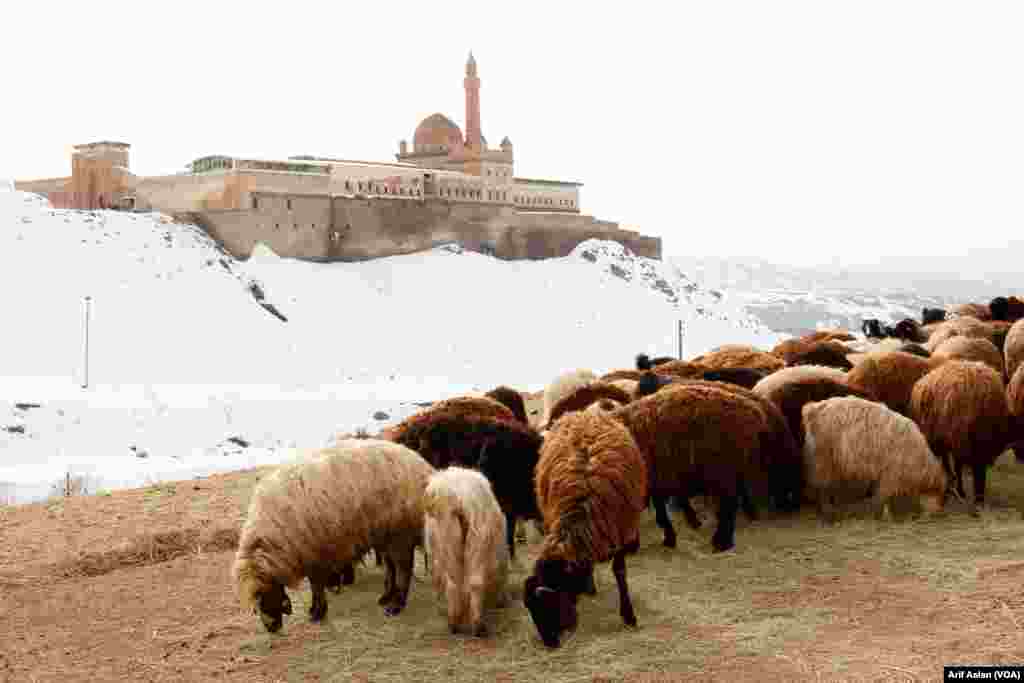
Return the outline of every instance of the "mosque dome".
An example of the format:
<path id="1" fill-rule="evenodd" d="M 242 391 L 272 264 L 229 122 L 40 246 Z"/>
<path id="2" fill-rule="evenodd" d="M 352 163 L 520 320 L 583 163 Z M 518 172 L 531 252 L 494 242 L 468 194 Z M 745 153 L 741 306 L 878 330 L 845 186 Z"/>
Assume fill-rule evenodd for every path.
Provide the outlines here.
<path id="1" fill-rule="evenodd" d="M 441 151 L 437 148 L 443 147 L 449 150 L 461 143 L 463 139 L 461 130 L 452 120 L 440 113 L 435 113 L 424 119 L 416 128 L 413 139 L 414 151 Z"/>

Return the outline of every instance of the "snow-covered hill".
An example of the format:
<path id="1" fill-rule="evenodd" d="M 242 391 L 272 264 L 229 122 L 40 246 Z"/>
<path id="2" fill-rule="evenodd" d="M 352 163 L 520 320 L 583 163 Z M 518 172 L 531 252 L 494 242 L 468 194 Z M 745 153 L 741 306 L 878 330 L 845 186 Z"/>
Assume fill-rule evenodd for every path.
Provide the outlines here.
<path id="1" fill-rule="evenodd" d="M 565 258 L 540 261 L 503 261 L 448 245 L 420 253 L 357 263 L 319 264 L 282 259 L 262 247 L 245 263 L 231 258 L 195 226 L 179 225 L 158 214 L 56 210 L 36 195 L 0 190 L 0 284 L 7 295 L 5 332 L 0 348 L 0 498 L 37 498 L 67 471 L 92 478 L 91 488 L 116 486 L 279 460 L 294 447 L 323 446 L 337 433 L 365 426 L 374 430 L 415 410 L 418 403 L 503 383 L 535 391 L 564 369 L 587 366 L 599 372 L 630 365 L 635 353 L 676 354 L 678 321 L 684 321 L 684 355 L 696 355 L 722 343 L 750 343 L 769 348 L 780 338 L 746 313 L 741 302 L 704 287 L 668 264 L 636 257 L 618 244 L 589 240 Z M 83 297 L 91 297 L 88 333 L 88 389 L 84 388 Z"/>

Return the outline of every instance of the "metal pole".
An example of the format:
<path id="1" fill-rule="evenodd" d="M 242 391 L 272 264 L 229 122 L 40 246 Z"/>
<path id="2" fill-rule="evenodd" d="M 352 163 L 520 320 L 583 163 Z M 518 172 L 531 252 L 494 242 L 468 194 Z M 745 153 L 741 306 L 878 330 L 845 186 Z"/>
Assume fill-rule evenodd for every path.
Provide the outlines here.
<path id="1" fill-rule="evenodd" d="M 83 376 L 82 389 L 88 388 L 89 349 L 89 323 L 91 296 L 85 296 L 83 303 L 83 361 Z"/>
<path id="2" fill-rule="evenodd" d="M 681 319 L 677 321 L 678 355 L 679 360 L 683 361 L 683 322 Z"/>

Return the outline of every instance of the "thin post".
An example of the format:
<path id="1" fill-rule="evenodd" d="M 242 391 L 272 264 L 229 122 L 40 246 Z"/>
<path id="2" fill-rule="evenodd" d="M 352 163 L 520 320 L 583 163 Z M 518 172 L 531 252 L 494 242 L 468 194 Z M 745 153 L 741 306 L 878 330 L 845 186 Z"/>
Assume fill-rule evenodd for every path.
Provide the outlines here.
<path id="1" fill-rule="evenodd" d="M 91 296 L 85 296 L 83 303 L 83 376 L 82 389 L 88 388 L 89 351 L 89 325 Z"/>
<path id="2" fill-rule="evenodd" d="M 683 359 L 683 322 L 681 319 L 677 321 L 678 355 L 678 357 L 681 362 Z"/>

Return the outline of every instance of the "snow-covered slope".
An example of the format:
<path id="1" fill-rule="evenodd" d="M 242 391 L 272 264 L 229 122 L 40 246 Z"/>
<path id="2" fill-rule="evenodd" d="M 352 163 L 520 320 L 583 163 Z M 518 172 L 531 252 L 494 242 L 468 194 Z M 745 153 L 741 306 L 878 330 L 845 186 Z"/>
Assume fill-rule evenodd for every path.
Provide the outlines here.
<path id="1" fill-rule="evenodd" d="M 262 247 L 245 263 L 233 259 L 196 227 L 176 224 L 157 214 L 56 210 L 36 195 L 0 190 L 0 286 L 7 295 L 5 331 L 0 356 L 0 497 L 40 497 L 66 471 L 96 479 L 92 486 L 114 486 L 279 460 L 294 447 L 321 446 L 340 432 L 366 426 L 373 431 L 414 411 L 418 403 L 501 383 L 536 391 L 565 369 L 587 366 L 599 372 L 630 365 L 635 353 L 676 354 L 678 321 L 685 322 L 684 353 L 692 356 L 724 343 L 750 343 L 770 348 L 779 338 L 721 292 L 708 291 L 670 265 L 634 256 L 618 244 L 590 240 L 565 258 L 540 261 L 502 261 L 450 245 L 420 253 L 357 263 L 316 264 L 280 258 Z M 88 388 L 84 390 L 83 300 L 91 296 L 88 336 Z"/>

